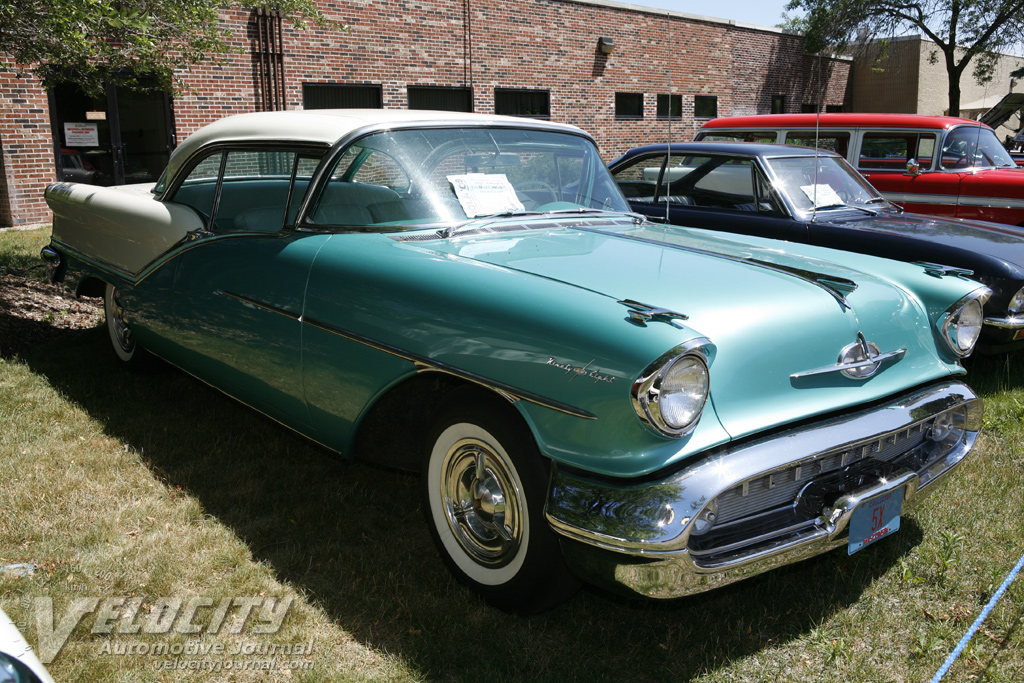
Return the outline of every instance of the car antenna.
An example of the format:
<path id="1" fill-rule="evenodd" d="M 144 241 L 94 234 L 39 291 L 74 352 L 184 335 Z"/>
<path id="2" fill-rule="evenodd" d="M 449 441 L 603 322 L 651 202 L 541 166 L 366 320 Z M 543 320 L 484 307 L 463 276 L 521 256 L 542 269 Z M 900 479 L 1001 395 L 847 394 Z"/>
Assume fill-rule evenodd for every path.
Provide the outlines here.
<path id="1" fill-rule="evenodd" d="M 672 117 L 672 76 L 671 72 L 672 64 L 669 57 L 668 68 L 668 85 L 669 83 L 667 110 L 668 108 L 667 125 L 668 135 L 666 159 L 663 171 L 665 179 L 665 220 L 666 224 L 670 223 L 670 209 L 669 188 L 671 180 L 671 176 L 669 168 L 671 161 L 671 149 L 672 129 L 671 125 Z M 667 33 L 670 33 L 671 25 L 670 13 L 666 13 Z M 667 52 L 670 56 L 671 51 Z"/>
<path id="2" fill-rule="evenodd" d="M 820 112 L 822 106 L 823 90 L 821 83 L 822 74 L 821 69 L 821 53 L 819 50 L 818 57 L 818 89 L 815 116 L 814 167 L 812 196 L 812 214 L 811 223 L 816 222 L 816 217 L 818 206 L 817 198 L 818 186 L 818 169 L 819 163 L 818 154 L 819 146 Z"/>

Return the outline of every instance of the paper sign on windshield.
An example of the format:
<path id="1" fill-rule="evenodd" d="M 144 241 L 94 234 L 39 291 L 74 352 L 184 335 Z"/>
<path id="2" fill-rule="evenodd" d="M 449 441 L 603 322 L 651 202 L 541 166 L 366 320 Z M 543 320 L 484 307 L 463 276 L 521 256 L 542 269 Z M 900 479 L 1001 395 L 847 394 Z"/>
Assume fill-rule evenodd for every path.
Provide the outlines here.
<path id="1" fill-rule="evenodd" d="M 828 206 L 843 205 L 845 203 L 830 185 L 826 184 L 801 186 L 801 189 L 811 202 L 815 208 Z"/>
<path id="2" fill-rule="evenodd" d="M 526 209 L 517 197 L 514 189 L 505 174 L 494 174 L 472 173 L 468 174 L 447 176 L 467 217 L 483 216 L 508 212 L 520 212 Z"/>

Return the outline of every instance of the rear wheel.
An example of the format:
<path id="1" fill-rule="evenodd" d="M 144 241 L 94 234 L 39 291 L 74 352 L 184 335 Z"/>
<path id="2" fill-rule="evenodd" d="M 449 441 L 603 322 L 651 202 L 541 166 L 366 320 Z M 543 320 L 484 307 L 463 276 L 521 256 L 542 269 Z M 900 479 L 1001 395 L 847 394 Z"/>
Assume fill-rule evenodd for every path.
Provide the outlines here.
<path id="1" fill-rule="evenodd" d="M 547 469 L 519 415 L 496 397 L 477 391 L 458 391 L 441 411 L 430 437 L 423 474 L 424 500 L 431 532 L 447 565 L 456 577 L 499 609 L 532 614 L 549 608 L 570 597 L 579 586 L 566 569 L 557 538 L 544 519 L 543 511 L 548 482 Z"/>
<path id="2" fill-rule="evenodd" d="M 142 347 L 138 345 L 126 320 L 125 312 L 120 293 L 116 287 L 107 283 L 104 294 L 104 310 L 108 334 L 114 352 L 118 359 L 134 370 L 139 370 L 143 369 L 151 364 L 151 358 Z"/>

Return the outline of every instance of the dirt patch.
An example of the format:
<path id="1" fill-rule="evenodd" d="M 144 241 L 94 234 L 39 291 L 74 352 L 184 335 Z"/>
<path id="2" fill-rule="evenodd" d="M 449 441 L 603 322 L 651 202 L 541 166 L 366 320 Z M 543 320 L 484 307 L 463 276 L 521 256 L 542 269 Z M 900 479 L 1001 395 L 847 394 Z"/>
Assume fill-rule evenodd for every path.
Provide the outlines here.
<path id="1" fill-rule="evenodd" d="M 11 356 L 73 330 L 84 330 L 94 327 L 104 321 L 101 300 L 96 298 L 76 298 L 61 285 L 56 285 L 34 279 L 23 272 L 12 273 L 0 267 L 0 355 Z"/>

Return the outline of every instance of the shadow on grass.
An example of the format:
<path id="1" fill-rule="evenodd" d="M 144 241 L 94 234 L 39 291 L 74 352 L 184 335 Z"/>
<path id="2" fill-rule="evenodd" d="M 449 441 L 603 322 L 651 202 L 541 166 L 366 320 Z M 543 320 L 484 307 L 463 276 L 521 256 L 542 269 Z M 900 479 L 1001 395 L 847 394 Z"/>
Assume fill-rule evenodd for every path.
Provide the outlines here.
<path id="1" fill-rule="evenodd" d="M 963 363 L 968 372 L 966 380 L 975 390 L 984 395 L 1005 391 L 1010 391 L 1024 388 L 1024 351 L 1018 351 L 1013 353 L 996 355 L 977 355 L 967 358 Z"/>
<path id="2" fill-rule="evenodd" d="M 421 512 L 418 476 L 337 460 L 325 451 L 175 370 L 141 377 L 124 371 L 112 357 L 102 328 L 81 334 L 61 337 L 23 355 L 31 368 L 102 424 L 109 434 L 134 446 L 154 473 L 170 485 L 183 488 L 248 545 L 254 558 L 272 567 L 279 579 L 297 587 L 343 629 L 370 648 L 398 655 L 429 679 L 478 680 L 686 680 L 778 644 L 803 637 L 832 615 L 857 602 L 864 590 L 921 540 L 921 530 L 910 517 L 898 535 L 851 557 L 839 551 L 712 592 L 666 603 L 627 601 L 589 588 L 550 613 L 524 620 L 488 608 L 450 578 L 433 547 Z"/>

